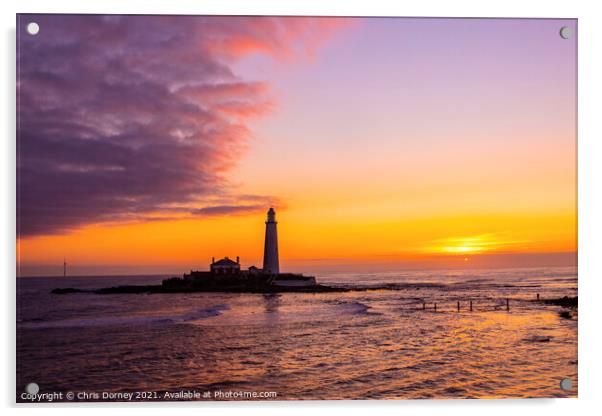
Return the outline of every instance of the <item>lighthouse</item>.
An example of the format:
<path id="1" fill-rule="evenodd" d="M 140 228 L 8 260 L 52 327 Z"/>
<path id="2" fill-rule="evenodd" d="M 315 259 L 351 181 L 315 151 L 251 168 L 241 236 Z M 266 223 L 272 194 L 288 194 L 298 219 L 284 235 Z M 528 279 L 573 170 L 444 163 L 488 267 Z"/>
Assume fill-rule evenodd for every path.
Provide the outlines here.
<path id="1" fill-rule="evenodd" d="M 266 229 L 263 264 L 263 272 L 269 274 L 279 274 L 279 261 L 278 250 L 277 227 L 277 223 L 275 219 L 275 212 L 273 208 L 270 208 L 267 213 Z"/>

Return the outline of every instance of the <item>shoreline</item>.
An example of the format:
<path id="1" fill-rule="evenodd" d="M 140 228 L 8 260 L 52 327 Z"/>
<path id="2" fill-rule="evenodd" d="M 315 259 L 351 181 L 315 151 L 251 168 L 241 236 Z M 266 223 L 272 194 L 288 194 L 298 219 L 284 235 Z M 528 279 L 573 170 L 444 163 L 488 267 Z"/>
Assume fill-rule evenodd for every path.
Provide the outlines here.
<path id="1" fill-rule="evenodd" d="M 59 288 L 54 289 L 49 293 L 56 294 L 84 293 L 101 294 L 139 294 L 146 293 L 150 294 L 171 293 L 259 293 L 278 293 L 289 292 L 312 293 L 345 292 L 353 290 L 348 288 L 320 285 L 301 287 L 268 286 L 262 287 L 217 287 L 213 286 L 201 287 L 165 287 L 162 285 L 126 285 L 95 289 Z"/>
<path id="2" fill-rule="evenodd" d="M 419 289 L 423 287 L 438 287 L 443 285 L 425 283 L 419 284 L 395 285 L 391 284 L 353 287 L 340 287 L 318 284 L 313 286 L 297 287 L 274 286 L 236 287 L 218 287 L 214 286 L 196 287 L 166 287 L 162 285 L 126 285 L 95 289 L 61 288 L 55 288 L 49 293 L 59 295 L 79 293 L 103 294 L 160 294 L 193 293 L 234 293 L 265 294 L 288 293 L 338 293 L 380 291 L 399 291 L 407 289 Z M 549 305 L 553 305 L 572 310 L 578 309 L 578 296 L 565 296 L 559 298 L 539 299 L 530 299 L 525 301 Z"/>

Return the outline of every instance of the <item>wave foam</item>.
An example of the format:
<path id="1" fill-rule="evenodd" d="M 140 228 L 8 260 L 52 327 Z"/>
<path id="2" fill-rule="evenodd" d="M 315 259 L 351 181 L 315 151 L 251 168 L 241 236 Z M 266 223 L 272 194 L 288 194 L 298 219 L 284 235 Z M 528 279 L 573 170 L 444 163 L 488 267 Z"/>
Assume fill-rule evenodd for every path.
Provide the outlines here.
<path id="1" fill-rule="evenodd" d="M 33 329 L 58 328 L 70 328 L 100 326 L 136 325 L 170 323 L 178 323 L 189 322 L 209 318 L 220 315 L 223 311 L 229 309 L 228 305 L 221 304 L 212 307 L 200 309 L 201 310 L 178 315 L 129 316 L 112 316 L 96 318 L 87 318 L 67 319 L 47 321 L 40 321 L 40 319 L 33 319 L 18 323 L 18 327 Z"/>

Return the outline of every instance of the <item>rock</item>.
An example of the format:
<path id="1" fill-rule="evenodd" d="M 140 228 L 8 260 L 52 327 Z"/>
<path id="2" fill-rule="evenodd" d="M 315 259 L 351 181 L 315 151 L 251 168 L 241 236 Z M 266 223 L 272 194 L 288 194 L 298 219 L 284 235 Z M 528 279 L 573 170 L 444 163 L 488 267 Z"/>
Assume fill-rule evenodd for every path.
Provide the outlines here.
<path id="1" fill-rule="evenodd" d="M 85 290 L 74 288 L 55 288 L 49 293 L 56 294 L 60 294 L 77 293 L 81 293 L 86 292 Z"/>

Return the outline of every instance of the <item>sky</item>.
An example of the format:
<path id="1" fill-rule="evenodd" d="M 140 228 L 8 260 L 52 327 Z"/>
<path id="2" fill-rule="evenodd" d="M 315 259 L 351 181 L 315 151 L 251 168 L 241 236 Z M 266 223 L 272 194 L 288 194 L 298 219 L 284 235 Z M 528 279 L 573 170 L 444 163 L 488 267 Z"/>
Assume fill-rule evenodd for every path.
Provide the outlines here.
<path id="1" fill-rule="evenodd" d="M 60 275 L 65 258 L 71 274 L 172 273 L 207 268 L 211 257 L 240 256 L 243 267 L 262 264 L 265 213 L 271 205 L 278 211 L 281 271 L 354 270 L 371 271 L 435 267 L 460 268 L 576 265 L 576 20 L 474 19 L 21 15 L 18 22 L 17 229 L 17 275 Z M 40 34 L 31 37 L 24 30 L 31 20 L 40 23 Z M 563 25 L 572 28 L 575 37 L 563 40 L 558 32 Z"/>

